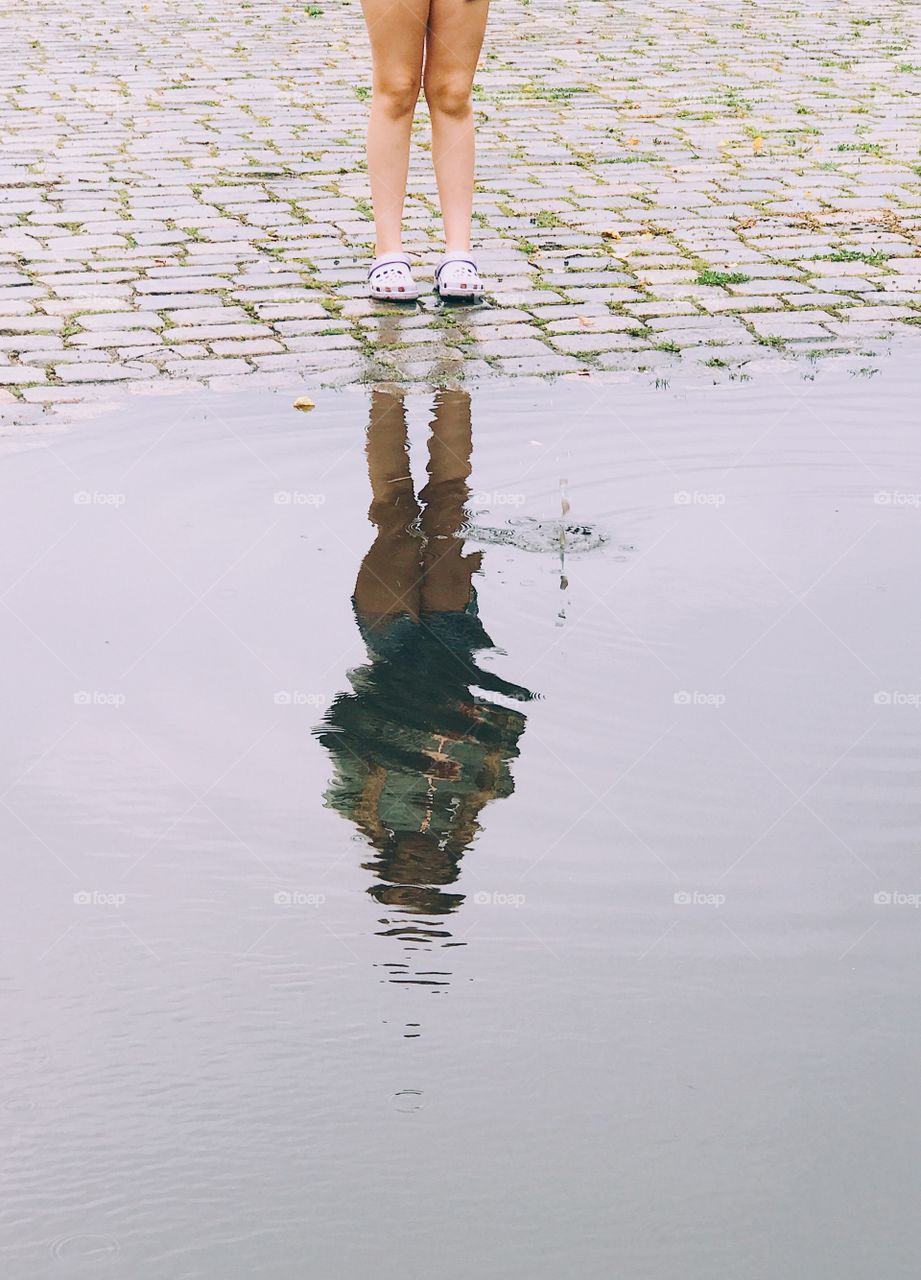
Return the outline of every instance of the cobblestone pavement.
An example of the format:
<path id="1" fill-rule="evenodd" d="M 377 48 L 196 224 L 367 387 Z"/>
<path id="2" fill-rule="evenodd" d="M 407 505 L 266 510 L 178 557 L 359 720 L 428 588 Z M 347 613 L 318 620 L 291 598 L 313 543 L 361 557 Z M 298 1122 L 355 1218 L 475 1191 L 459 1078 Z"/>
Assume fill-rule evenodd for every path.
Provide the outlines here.
<path id="1" fill-rule="evenodd" d="M 795 0 L 652 0 L 626 5 L 607 0 L 496 0 L 476 97 L 480 144 L 477 247 L 492 284 L 488 306 L 445 308 L 429 297 L 409 311 L 367 302 L 363 282 L 372 239 L 362 145 L 371 76 L 358 0 L 148 0 L 0 2 L 0 257 L 0 413 L 29 418 L 52 406 L 111 395 L 111 383 L 130 382 L 134 389 L 340 382 L 379 378 L 419 381 L 448 378 L 704 367 L 719 379 L 805 355 L 848 353 L 858 361 L 884 351 L 892 333 L 921 340 L 921 45 L 913 0 L 798 5 Z M 438 218 L 421 103 L 408 206 L 408 246 L 428 274 L 438 247 Z"/>

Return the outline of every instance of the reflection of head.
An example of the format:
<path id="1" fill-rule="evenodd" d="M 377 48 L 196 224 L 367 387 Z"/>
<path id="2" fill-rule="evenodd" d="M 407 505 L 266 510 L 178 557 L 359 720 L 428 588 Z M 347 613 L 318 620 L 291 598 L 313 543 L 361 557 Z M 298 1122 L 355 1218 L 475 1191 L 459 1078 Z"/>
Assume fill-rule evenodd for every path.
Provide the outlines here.
<path id="1" fill-rule="evenodd" d="M 360 567 L 353 600 L 357 621 L 368 650 L 369 663 L 349 673 L 351 690 L 338 696 L 317 732 L 336 767 L 326 802 L 353 822 L 375 852 L 368 866 L 381 880 L 371 891 L 377 902 L 419 915 L 444 915 L 454 910 L 464 898 L 443 889 L 456 881 L 460 859 L 479 830 L 478 814 L 490 800 L 512 794 L 511 764 L 526 718 L 517 705 L 532 695 L 478 665 L 477 654 L 495 648 L 479 618 L 472 574 L 480 567 L 480 554 L 464 555 L 462 532 L 472 445 L 469 396 L 461 392 L 438 392 L 429 444 L 428 482 L 416 498 L 409 468 L 405 414 L 400 396 L 377 391 L 373 397 L 367 447 L 372 494 L 370 517 L 377 534 Z"/>

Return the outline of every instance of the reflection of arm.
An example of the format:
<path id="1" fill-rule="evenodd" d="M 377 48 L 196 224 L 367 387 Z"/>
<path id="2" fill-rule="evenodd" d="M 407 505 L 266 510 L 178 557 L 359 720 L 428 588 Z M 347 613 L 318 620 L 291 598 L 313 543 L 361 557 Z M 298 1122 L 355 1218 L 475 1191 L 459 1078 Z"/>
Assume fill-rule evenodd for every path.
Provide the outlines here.
<path id="1" fill-rule="evenodd" d="M 424 574 L 421 585 L 421 607 L 424 612 L 464 612 L 472 597 L 472 574 L 480 569 L 482 553 L 478 551 L 463 555 L 463 542 L 459 539 L 441 539 L 430 544 L 426 549 L 423 561 Z"/>
<path id="2" fill-rule="evenodd" d="M 420 540 L 404 527 L 396 532 L 379 534 L 361 563 L 354 591 L 355 604 L 360 614 L 378 618 L 405 614 L 416 621 L 419 615 L 422 571 L 420 557 Z"/>
<path id="3" fill-rule="evenodd" d="M 465 793 L 456 809 L 456 815 L 452 827 L 450 846 L 453 852 L 462 852 L 469 846 L 480 829 L 477 819 L 480 812 L 490 800 L 497 798 L 503 768 L 505 764 L 505 759 L 500 749 L 495 749 L 487 753 L 481 765 L 478 776 L 479 788 Z"/>
<path id="4" fill-rule="evenodd" d="M 369 840 L 375 844 L 386 837 L 387 832 L 380 820 L 378 810 L 380 798 L 386 782 L 387 772 L 382 766 L 371 763 L 357 800 L 352 819 Z"/>

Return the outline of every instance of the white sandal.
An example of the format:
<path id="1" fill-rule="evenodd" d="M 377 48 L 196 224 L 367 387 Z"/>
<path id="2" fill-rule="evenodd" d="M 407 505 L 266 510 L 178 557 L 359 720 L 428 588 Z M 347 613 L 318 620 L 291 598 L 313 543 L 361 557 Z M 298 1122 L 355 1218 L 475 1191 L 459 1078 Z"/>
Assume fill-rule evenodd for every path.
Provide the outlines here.
<path id="1" fill-rule="evenodd" d="M 469 253 L 453 252 L 444 255 L 435 271 L 435 289 L 442 299 L 480 299 L 484 293 L 484 286 L 479 276 L 476 262 Z"/>
<path id="2" fill-rule="evenodd" d="M 418 298 L 419 290 L 412 274 L 409 256 L 404 253 L 388 253 L 376 257 L 369 268 L 368 276 L 369 296 L 374 299 L 382 300 L 413 301 Z"/>

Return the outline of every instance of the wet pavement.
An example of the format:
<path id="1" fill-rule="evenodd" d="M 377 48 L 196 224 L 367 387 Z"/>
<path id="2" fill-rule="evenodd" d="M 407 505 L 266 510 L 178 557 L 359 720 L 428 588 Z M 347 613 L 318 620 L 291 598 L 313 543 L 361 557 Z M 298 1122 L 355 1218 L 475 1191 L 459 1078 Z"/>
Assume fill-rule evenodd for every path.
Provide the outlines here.
<path id="1" fill-rule="evenodd" d="M 912 359 L 857 370 L 832 362 L 748 382 L 494 381 L 468 392 L 387 386 L 322 390 L 307 414 L 292 409 L 294 388 L 131 400 L 71 430 L 53 420 L 11 432 L 0 443 L 0 640 L 7 730 L 0 744 L 5 1006 L 1 1233 L 9 1280 L 230 1277 L 417 1277 L 622 1275 L 653 1279 L 915 1276 L 917 1022 L 909 995 L 919 950 L 918 810 L 921 461 Z"/>
<path id="2" fill-rule="evenodd" d="M 19 4 L 0 1 L 0 43 L 10 51 L 0 83 L 0 420 L 27 423 L 48 407 L 110 399 L 112 385 L 232 391 L 246 384 L 328 386 L 382 378 L 412 385 L 462 380 L 472 386 L 498 376 L 637 371 L 673 378 L 683 366 L 713 374 L 833 356 L 878 357 L 895 334 L 914 348 L 919 336 L 921 192 L 917 110 L 921 72 L 913 7 L 897 1 L 799 10 L 778 0 L 751 5 L 657 1 L 630 8 L 595 0 L 556 5 L 496 2 L 476 95 L 480 150 L 476 245 L 492 283 L 488 307 L 444 310 L 429 297 L 407 314 L 370 303 L 361 295 L 372 236 L 362 150 L 371 79 L 359 4 L 325 0 L 315 5 L 157 0 L 131 5 L 101 0 L 89 11 L 70 0 L 38 0 L 24 24 Z M 437 207 L 422 104 L 407 213 L 407 243 L 425 275 L 438 247 Z"/>

